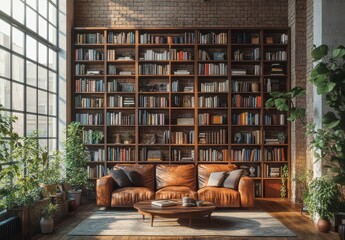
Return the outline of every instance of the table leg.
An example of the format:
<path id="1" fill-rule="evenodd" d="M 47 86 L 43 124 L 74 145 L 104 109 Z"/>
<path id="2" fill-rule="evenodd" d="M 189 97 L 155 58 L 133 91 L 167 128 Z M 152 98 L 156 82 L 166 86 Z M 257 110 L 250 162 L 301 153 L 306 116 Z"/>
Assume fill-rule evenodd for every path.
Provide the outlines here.
<path id="1" fill-rule="evenodd" d="M 192 218 L 190 216 L 189 221 L 189 227 L 191 227 L 192 223 Z"/>
<path id="2" fill-rule="evenodd" d="M 211 214 L 208 215 L 209 223 L 211 220 Z"/>
<path id="3" fill-rule="evenodd" d="M 143 221 L 145 220 L 145 215 L 142 215 Z"/>
<path id="4" fill-rule="evenodd" d="M 151 216 L 151 220 L 150 218 L 151 226 L 152 228 L 153 226 L 154 216 L 152 214 Z"/>

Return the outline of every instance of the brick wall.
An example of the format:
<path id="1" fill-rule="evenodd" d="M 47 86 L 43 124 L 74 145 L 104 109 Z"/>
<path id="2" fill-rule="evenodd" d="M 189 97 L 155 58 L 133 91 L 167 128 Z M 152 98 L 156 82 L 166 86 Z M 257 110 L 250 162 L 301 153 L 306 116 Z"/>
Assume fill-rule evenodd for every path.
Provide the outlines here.
<path id="1" fill-rule="evenodd" d="M 75 4 L 75 10 L 74 14 L 75 20 L 75 27 L 85 27 L 89 26 L 100 27 L 129 27 L 133 28 L 148 27 L 219 27 L 270 26 L 287 27 L 287 0 L 230 0 L 210 0 L 206 1 L 202 0 L 181 0 L 177 1 L 161 0 L 125 0 L 74 0 Z"/>

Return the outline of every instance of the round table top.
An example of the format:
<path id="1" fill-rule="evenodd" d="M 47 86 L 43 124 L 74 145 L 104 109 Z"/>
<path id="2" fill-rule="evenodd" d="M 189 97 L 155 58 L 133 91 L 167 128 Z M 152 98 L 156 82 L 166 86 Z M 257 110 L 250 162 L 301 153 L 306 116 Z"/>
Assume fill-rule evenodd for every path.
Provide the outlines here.
<path id="1" fill-rule="evenodd" d="M 192 206 L 186 207 L 182 206 L 182 202 L 179 200 L 174 200 L 172 201 L 176 201 L 177 204 L 172 206 L 163 206 L 165 207 L 157 206 L 152 204 L 152 201 L 156 201 L 154 200 L 149 200 L 140 202 L 134 204 L 134 208 L 141 211 L 149 213 L 162 214 L 169 214 L 190 213 L 196 213 L 200 212 L 213 211 L 216 207 L 213 203 L 209 202 L 203 202 L 201 206 Z"/>

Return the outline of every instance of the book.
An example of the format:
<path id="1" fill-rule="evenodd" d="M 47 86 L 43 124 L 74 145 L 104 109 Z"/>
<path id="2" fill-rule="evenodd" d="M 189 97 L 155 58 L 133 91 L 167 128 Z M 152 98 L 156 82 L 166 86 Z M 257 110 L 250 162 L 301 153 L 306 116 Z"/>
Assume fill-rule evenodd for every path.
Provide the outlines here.
<path id="1" fill-rule="evenodd" d="M 161 207 L 172 206 L 177 205 L 177 202 L 170 200 L 156 200 L 151 202 L 152 205 Z"/>

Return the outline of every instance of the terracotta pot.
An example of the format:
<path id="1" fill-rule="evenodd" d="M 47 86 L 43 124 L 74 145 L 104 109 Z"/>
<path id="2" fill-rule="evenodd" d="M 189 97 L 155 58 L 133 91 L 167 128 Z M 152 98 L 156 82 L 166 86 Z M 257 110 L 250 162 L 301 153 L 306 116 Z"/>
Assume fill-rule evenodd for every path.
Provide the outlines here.
<path id="1" fill-rule="evenodd" d="M 321 232 L 327 233 L 328 232 L 331 230 L 331 222 L 327 219 L 320 218 L 317 223 L 318 230 Z"/>

